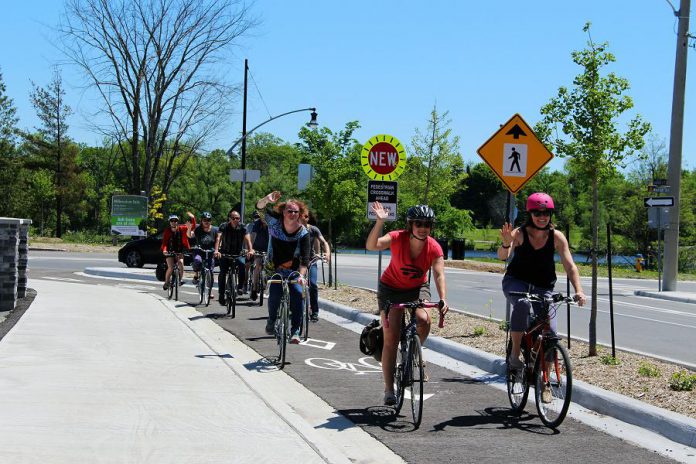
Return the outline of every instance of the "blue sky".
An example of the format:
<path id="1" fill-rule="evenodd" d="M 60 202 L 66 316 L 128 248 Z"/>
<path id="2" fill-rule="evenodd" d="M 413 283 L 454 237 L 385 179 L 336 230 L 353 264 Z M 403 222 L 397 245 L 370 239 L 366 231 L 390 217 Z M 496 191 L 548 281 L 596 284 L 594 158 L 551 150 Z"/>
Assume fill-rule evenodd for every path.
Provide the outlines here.
<path id="1" fill-rule="evenodd" d="M 581 31 L 585 21 L 592 21 L 592 38 L 597 42 L 607 41 L 617 60 L 609 69 L 630 81 L 636 111 L 649 121 L 658 137 L 669 139 L 676 39 L 676 19 L 666 0 L 585 0 L 581 2 L 530 1 L 363 1 L 258 0 L 251 9 L 261 22 L 232 52 L 226 65 L 232 81 L 242 83 L 244 58 L 248 58 L 253 79 L 249 89 L 248 128 L 282 112 L 316 105 L 320 124 L 338 132 L 348 121 L 358 120 L 362 126 L 354 135 L 362 142 L 379 133 L 389 133 L 409 144 L 416 128 L 424 129 L 433 106 L 450 114 L 452 132 L 460 137 L 464 161 L 480 161 L 475 150 L 516 112 L 532 125 L 540 118 L 539 109 L 564 85 L 569 86 L 581 69 L 571 61 L 571 51 L 584 48 L 588 37 Z M 52 66 L 62 60 L 52 30 L 63 8 L 62 2 L 43 0 L 5 3 L 0 21 L 0 64 L 9 96 L 13 98 L 22 128 L 34 128 L 38 123 L 29 100 L 32 80 L 43 87 L 51 81 Z M 100 137 L 89 132 L 83 116 L 93 110 L 96 101 L 80 87 L 82 81 L 71 68 L 62 72 L 68 89 L 68 102 L 77 111 L 70 121 L 70 135 L 79 142 L 98 144 Z M 689 49 L 683 155 L 683 167 L 696 169 L 696 49 Z M 293 143 L 300 126 L 308 121 L 308 113 L 297 113 L 269 123 L 263 129 Z M 235 114 L 209 144 L 208 148 L 228 148 L 241 132 L 242 99 L 234 102 Z M 550 166 L 559 170 L 563 164 L 557 157 Z M 691 31 L 696 30 L 692 8 Z"/>

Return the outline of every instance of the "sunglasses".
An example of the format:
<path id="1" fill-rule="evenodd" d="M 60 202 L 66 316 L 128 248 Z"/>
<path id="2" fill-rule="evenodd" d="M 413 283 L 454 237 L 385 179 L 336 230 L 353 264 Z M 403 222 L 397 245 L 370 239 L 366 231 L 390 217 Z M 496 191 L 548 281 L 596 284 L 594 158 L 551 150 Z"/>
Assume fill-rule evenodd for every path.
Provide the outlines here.
<path id="1" fill-rule="evenodd" d="M 415 222 L 414 220 L 414 225 L 419 228 L 431 228 L 433 223 L 430 221 L 422 221 L 416 220 Z"/>
<path id="2" fill-rule="evenodd" d="M 237 221 L 240 220 L 240 217 L 229 217 L 229 219 L 233 221 Z"/>
<path id="3" fill-rule="evenodd" d="M 287 210 L 286 208 L 285 212 L 289 214 L 299 214 L 299 210 Z"/>
<path id="4" fill-rule="evenodd" d="M 551 212 L 547 210 L 545 211 L 531 211 L 531 213 L 534 217 L 549 216 L 551 215 Z"/>
<path id="5" fill-rule="evenodd" d="M 173 219 L 168 222 L 172 223 L 178 223 L 179 221 L 175 219 Z"/>

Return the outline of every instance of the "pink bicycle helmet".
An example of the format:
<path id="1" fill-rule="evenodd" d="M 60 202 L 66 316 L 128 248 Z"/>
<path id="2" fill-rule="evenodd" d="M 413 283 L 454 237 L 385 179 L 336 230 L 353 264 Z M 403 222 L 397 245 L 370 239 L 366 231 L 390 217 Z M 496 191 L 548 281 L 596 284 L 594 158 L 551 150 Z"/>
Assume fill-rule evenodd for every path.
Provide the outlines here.
<path id="1" fill-rule="evenodd" d="M 526 207 L 526 211 L 529 212 L 535 210 L 553 210 L 555 209 L 553 200 L 551 196 L 545 193 L 541 192 L 530 194 L 527 200 Z"/>

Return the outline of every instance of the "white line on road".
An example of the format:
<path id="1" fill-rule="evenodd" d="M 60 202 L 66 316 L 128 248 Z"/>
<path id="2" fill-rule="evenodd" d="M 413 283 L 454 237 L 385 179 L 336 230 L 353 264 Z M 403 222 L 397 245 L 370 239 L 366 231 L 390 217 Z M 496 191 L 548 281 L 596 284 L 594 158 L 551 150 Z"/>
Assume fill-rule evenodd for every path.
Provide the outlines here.
<path id="1" fill-rule="evenodd" d="M 65 277 L 55 277 L 46 276 L 38 278 L 39 280 L 43 279 L 57 281 L 72 282 L 83 283 L 84 281 L 78 279 L 74 279 Z"/>

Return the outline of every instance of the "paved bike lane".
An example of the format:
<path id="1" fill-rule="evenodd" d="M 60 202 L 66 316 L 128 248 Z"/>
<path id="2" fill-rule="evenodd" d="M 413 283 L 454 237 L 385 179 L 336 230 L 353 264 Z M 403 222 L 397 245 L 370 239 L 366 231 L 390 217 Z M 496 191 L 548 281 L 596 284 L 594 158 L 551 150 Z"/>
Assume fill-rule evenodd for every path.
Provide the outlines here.
<path id="1" fill-rule="evenodd" d="M 405 404 L 399 416 L 394 415 L 392 409 L 382 406 L 382 380 L 379 365 L 370 357 L 366 357 L 358 350 L 358 334 L 346 328 L 349 323 L 325 312 L 319 323 L 310 325 L 310 342 L 288 346 L 286 372 L 353 422 L 375 437 L 408 462 L 419 463 L 434 460 L 448 462 L 476 461 L 481 462 L 498 462 L 503 459 L 519 462 L 539 462 L 546 453 L 570 463 L 599 463 L 674 462 L 665 457 L 595 429 L 568 417 L 557 431 L 548 429 L 539 421 L 532 401 L 520 417 L 510 414 L 506 393 L 487 384 L 485 375 L 468 375 L 428 363 L 430 381 L 426 384 L 423 420 L 420 429 L 414 430 L 410 420 L 409 404 Z M 267 311 L 266 307 L 251 306 L 244 298 L 237 309 L 237 318 L 214 317 L 224 315 L 224 308 L 215 304 L 199 310 L 205 314 L 212 314 L 213 320 L 261 355 L 271 358 L 277 353 L 275 340 L 263 332 Z"/>

